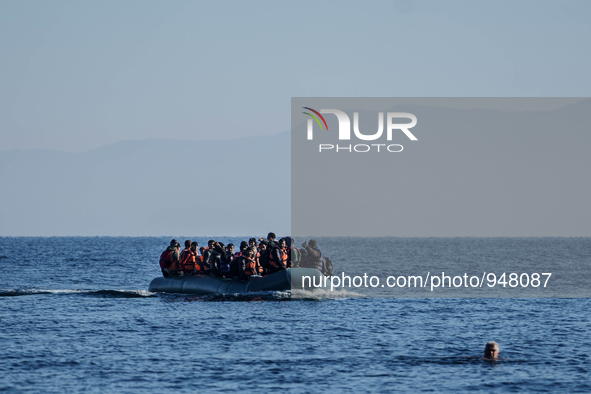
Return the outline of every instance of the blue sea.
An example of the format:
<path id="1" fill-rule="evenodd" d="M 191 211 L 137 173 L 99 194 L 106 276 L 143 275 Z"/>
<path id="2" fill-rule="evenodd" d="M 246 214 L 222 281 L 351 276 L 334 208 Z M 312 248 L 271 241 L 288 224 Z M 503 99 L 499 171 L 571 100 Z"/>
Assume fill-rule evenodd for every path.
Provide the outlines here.
<path id="1" fill-rule="evenodd" d="M 518 286 L 519 292 L 498 288 L 494 299 L 467 286 L 414 293 L 398 288 L 357 288 L 312 292 L 292 291 L 202 296 L 148 293 L 149 282 L 160 274 L 157 259 L 172 238 L 94 237 L 19 238 L 0 237 L 0 372 L 0 391 L 19 393 L 106 392 L 129 393 L 238 392 L 470 392 L 591 392 L 591 302 L 587 291 L 585 273 L 591 262 L 591 238 L 398 238 L 368 239 L 320 238 L 319 247 L 333 260 L 336 275 L 366 273 L 384 278 L 390 275 L 446 271 L 453 275 L 531 271 L 539 264 L 546 270 L 555 268 L 546 291 Z M 499 342 L 501 359 L 494 361 L 481 358 L 485 343 L 492 340 Z M 215 237 L 222 241 L 238 244 L 243 238 Z M 569 270 L 575 279 L 564 285 Z M 190 238 L 204 245 L 208 238 Z"/>

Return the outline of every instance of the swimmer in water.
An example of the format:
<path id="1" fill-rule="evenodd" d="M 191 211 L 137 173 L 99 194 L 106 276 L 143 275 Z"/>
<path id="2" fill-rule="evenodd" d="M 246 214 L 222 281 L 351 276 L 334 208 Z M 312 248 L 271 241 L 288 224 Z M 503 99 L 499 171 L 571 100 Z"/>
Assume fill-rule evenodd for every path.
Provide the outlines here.
<path id="1" fill-rule="evenodd" d="M 484 358 L 487 359 L 498 359 L 499 351 L 499 346 L 496 342 L 492 341 L 489 341 L 486 345 L 484 351 Z"/>

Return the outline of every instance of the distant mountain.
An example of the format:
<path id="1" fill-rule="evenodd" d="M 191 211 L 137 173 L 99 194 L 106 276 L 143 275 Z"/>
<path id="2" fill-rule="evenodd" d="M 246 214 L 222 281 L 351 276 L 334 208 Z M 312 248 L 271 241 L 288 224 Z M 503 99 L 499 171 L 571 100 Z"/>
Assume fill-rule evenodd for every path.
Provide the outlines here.
<path id="1" fill-rule="evenodd" d="M 0 151 L 0 236 L 111 235 L 116 236 L 169 235 L 265 235 L 269 230 L 286 235 L 290 228 L 290 136 L 288 131 L 272 137 L 254 137 L 225 141 L 186 141 L 162 140 L 125 141 L 80 153 L 71 153 L 43 150 Z"/>
<path id="2" fill-rule="evenodd" d="M 334 115 L 328 119 L 331 132 L 317 132 L 312 143 L 305 138 L 305 127 L 291 135 L 288 131 L 272 137 L 254 137 L 225 141 L 184 141 L 162 140 L 125 141 L 81 153 L 35 150 L 0 152 L 0 236 L 23 235 L 201 236 L 264 235 L 270 231 L 283 235 L 412 236 L 591 236 L 591 185 L 589 181 L 591 134 L 591 99 L 554 110 L 512 112 L 484 109 L 455 109 L 432 106 L 408 105 L 392 110 L 413 113 L 420 120 L 414 129 L 419 141 L 410 141 L 400 132 L 392 142 L 404 144 L 404 153 L 318 153 L 317 146 L 324 137 L 329 143 L 354 144 L 361 140 L 337 141 Z M 359 118 L 368 121 L 361 130 L 375 130 L 375 112 L 360 111 Z"/>

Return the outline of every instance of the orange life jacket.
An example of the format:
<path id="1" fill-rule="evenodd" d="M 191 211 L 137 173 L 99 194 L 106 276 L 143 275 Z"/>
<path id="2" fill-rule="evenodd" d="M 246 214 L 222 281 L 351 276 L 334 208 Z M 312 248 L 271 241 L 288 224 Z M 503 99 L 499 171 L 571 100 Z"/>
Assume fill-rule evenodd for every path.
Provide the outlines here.
<path id="1" fill-rule="evenodd" d="M 281 255 L 280 256 L 284 267 L 287 267 L 287 263 L 288 255 L 285 249 L 279 249 Z M 272 251 L 269 255 L 269 261 L 270 265 L 276 268 L 278 268 L 281 266 L 275 260 Z"/>
<path id="2" fill-rule="evenodd" d="M 261 264 L 260 263 L 260 259 L 259 261 L 260 256 L 260 252 L 257 252 L 255 259 L 258 273 L 260 275 L 264 274 L 263 273 L 263 268 Z"/>
<path id="3" fill-rule="evenodd" d="M 257 265 L 257 261 L 253 260 L 247 258 L 245 261 L 245 275 L 249 277 L 253 275 L 257 275 L 258 274 Z"/>
<path id="4" fill-rule="evenodd" d="M 173 257 L 175 250 L 166 250 L 161 254 L 160 259 L 160 267 L 164 269 L 171 270 L 175 271 L 180 269 L 178 262 Z"/>
<path id="5" fill-rule="evenodd" d="M 203 260 L 203 256 L 200 256 L 196 255 L 195 268 L 196 271 L 198 272 L 202 272 L 204 271 Z"/>
<path id="6" fill-rule="evenodd" d="M 195 268 L 196 258 L 196 253 L 190 249 L 185 249 L 181 252 L 180 256 L 180 260 L 179 263 L 181 267 L 185 274 L 187 274 L 192 273 Z"/>

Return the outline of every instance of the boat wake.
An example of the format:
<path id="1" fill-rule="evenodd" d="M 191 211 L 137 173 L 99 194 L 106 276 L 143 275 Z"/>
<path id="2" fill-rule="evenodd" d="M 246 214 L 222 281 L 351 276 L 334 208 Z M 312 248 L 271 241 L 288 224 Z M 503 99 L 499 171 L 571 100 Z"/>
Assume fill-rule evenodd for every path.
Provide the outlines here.
<path id="1" fill-rule="evenodd" d="M 334 291 L 318 289 L 310 290 L 301 290 L 291 289 L 293 290 L 275 291 L 264 291 L 241 293 L 219 293 L 204 295 L 192 295 L 182 294 L 160 293 L 159 295 L 168 302 L 190 302 L 194 301 L 209 302 L 246 302 L 269 301 L 318 301 L 334 299 L 348 299 L 366 297 L 359 293 L 344 291 Z"/>
<path id="2" fill-rule="evenodd" d="M 219 302 L 236 301 L 240 302 L 263 301 L 281 301 L 306 300 L 317 301 L 333 299 L 347 299 L 364 297 L 364 295 L 357 293 L 344 290 L 334 291 L 322 289 L 305 290 L 297 289 L 278 291 L 262 291 L 242 293 L 219 293 L 204 295 L 194 295 L 167 293 L 156 293 L 144 290 L 115 290 L 111 289 L 95 290 L 73 289 L 56 289 L 52 290 L 42 289 L 0 289 L 0 297 L 39 296 L 51 295 L 66 296 L 78 296 L 108 298 L 136 298 L 159 297 L 168 302 L 187 301 Z"/>
<path id="3" fill-rule="evenodd" d="M 156 297 L 156 294 L 145 290 L 113 290 L 109 289 L 99 290 L 64 289 L 53 290 L 31 289 L 0 289 L 0 297 L 30 296 L 39 295 L 75 295 L 90 296 L 106 298 L 133 298 Z"/>
<path id="4" fill-rule="evenodd" d="M 219 293 L 203 295 L 169 294 L 162 294 L 163 297 L 170 300 L 193 301 L 212 302 L 246 302 L 269 301 L 290 301 L 290 291 L 257 291 L 259 292 L 235 293 Z"/>
<path id="5" fill-rule="evenodd" d="M 341 289 L 334 291 L 329 290 L 325 289 L 318 288 L 313 290 L 293 289 L 291 291 L 291 298 L 295 300 L 318 300 L 339 299 L 362 298 L 366 297 L 365 295 L 358 293 Z"/>

